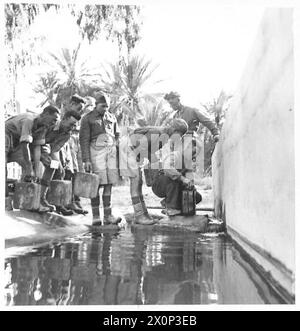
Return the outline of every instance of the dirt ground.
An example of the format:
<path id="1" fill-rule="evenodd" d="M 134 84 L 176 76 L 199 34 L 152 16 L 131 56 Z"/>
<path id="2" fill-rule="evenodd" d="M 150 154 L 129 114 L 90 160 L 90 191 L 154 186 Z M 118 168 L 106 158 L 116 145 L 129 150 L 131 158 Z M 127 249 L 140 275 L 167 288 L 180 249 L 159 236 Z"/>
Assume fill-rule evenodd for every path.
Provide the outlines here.
<path id="1" fill-rule="evenodd" d="M 124 183 L 124 185 L 113 187 L 112 196 L 112 204 L 114 208 L 114 206 L 123 213 L 133 212 L 131 201 L 129 185 L 128 183 Z M 203 207 L 213 208 L 213 193 L 211 187 L 211 178 L 203 178 L 202 181 L 198 181 L 198 185 L 196 185 L 197 190 L 202 196 L 202 202 L 196 206 L 199 208 L 205 208 Z M 151 187 L 147 187 L 144 183 L 143 188 L 143 192 L 145 200 L 147 207 L 151 206 L 154 207 L 161 207 L 160 203 L 161 199 L 156 196 L 152 191 Z M 152 213 L 156 210 L 148 210 Z M 85 205 L 89 203 L 88 201 L 85 201 Z M 160 209 L 158 212 L 160 213 Z"/>

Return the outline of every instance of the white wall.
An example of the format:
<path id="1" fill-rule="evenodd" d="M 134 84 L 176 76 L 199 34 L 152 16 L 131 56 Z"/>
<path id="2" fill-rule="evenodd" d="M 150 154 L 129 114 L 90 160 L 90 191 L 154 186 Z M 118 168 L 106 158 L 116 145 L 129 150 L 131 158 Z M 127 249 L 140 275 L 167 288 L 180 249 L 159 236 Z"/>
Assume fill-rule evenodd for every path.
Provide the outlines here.
<path id="1" fill-rule="evenodd" d="M 225 218 L 228 226 L 279 261 L 291 272 L 295 271 L 294 238 L 295 233 L 294 166 L 294 69 L 293 46 L 293 9 L 266 9 L 266 11 L 247 64 L 226 119 L 221 136 L 213 157 L 213 166 L 215 205 L 217 216 Z"/>

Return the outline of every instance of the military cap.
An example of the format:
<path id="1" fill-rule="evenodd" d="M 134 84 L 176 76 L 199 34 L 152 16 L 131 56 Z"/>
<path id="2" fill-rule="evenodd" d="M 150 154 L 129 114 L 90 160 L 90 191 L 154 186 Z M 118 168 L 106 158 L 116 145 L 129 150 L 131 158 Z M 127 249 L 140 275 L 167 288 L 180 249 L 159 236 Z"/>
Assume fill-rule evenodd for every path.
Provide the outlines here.
<path id="1" fill-rule="evenodd" d="M 98 91 L 94 93 L 94 97 L 96 101 L 96 104 L 102 103 L 107 105 L 108 107 L 109 105 L 109 100 L 108 96 L 105 93 Z"/>
<path id="2" fill-rule="evenodd" d="M 85 103 L 85 102 L 84 98 L 83 98 L 77 94 L 73 94 L 75 95 L 72 95 L 71 100 L 71 102 L 80 103 Z"/>
<path id="3" fill-rule="evenodd" d="M 180 98 L 180 97 L 179 93 L 172 91 L 170 92 L 166 94 L 165 93 L 164 99 L 168 101 L 169 100 L 173 98 Z"/>

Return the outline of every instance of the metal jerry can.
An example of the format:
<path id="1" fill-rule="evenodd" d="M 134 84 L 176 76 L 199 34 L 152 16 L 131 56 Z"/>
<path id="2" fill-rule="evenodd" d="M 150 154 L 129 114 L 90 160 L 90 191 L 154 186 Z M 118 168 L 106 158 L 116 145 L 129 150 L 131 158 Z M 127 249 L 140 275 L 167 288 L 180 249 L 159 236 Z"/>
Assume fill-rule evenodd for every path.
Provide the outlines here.
<path id="1" fill-rule="evenodd" d="M 39 209 L 40 203 L 41 185 L 37 184 L 38 183 L 21 182 L 17 182 L 15 185 L 15 190 L 13 198 L 13 207 L 16 209 L 31 210 L 35 210 Z"/>
<path id="2" fill-rule="evenodd" d="M 51 204 L 55 205 L 56 206 L 65 206 L 71 203 L 72 197 L 72 182 L 67 180 L 51 180 L 49 190 L 47 194 L 47 201 Z"/>
<path id="3" fill-rule="evenodd" d="M 193 188 L 192 190 L 184 189 L 182 192 L 182 214 L 185 216 L 194 216 L 196 213 L 196 192 Z"/>
<path id="4" fill-rule="evenodd" d="M 93 198 L 97 196 L 99 188 L 99 179 L 98 175 L 89 173 L 78 172 L 75 174 L 74 185 L 74 194 L 80 197 L 89 198 Z"/>
<path id="5" fill-rule="evenodd" d="M 196 213 L 196 192 L 195 188 L 191 189 L 183 189 L 182 194 L 182 215 L 187 216 L 194 216 Z M 194 135 L 191 137 L 192 149 L 192 156 L 191 154 L 192 160 L 192 171 L 188 172 L 187 172 L 186 176 L 190 179 L 193 184 L 194 182 L 194 173 L 196 170 L 196 139 Z"/>

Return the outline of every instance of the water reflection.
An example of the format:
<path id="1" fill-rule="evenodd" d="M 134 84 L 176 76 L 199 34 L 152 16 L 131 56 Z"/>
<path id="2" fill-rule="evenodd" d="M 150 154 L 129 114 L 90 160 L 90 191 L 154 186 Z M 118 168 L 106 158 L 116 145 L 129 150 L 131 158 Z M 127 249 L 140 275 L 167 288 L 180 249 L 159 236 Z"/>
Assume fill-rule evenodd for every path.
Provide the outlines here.
<path id="1" fill-rule="evenodd" d="M 129 229 L 117 233 L 89 234 L 52 247 L 45 247 L 23 256 L 14 257 L 6 260 L 5 265 L 6 286 L 5 291 L 6 305 L 114 305 L 159 304 L 258 303 L 277 303 L 276 299 L 265 284 L 260 284 L 261 280 L 249 278 L 249 271 L 241 261 L 237 260 L 232 247 L 225 237 L 213 238 L 205 238 L 194 235 L 156 234 L 146 232 L 142 229 Z M 242 283 L 243 293 L 238 289 Z"/>

